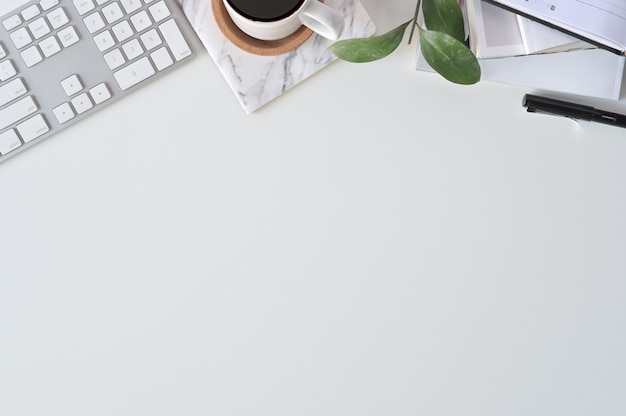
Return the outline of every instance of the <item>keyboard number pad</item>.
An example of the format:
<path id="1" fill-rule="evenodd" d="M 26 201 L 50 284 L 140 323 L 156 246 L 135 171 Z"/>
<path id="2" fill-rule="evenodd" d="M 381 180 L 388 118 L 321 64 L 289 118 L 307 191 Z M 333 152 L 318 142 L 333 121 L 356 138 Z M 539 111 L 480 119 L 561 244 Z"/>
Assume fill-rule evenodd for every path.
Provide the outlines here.
<path id="1" fill-rule="evenodd" d="M 179 61 L 191 55 L 191 51 L 178 26 L 174 20 L 171 19 L 166 21 L 158 26 L 159 31 L 152 29 L 140 35 L 141 43 L 133 41 L 133 47 L 139 49 L 143 46 L 146 50 L 153 50 L 150 54 L 116 71 L 114 75 L 121 89 L 126 90 L 155 74 L 157 70 L 160 71 L 172 65 L 174 61 Z M 128 45 L 132 42 L 129 42 L 122 47 L 129 60 L 133 59 L 134 55 L 129 52 Z M 169 47 L 163 46 L 155 50 L 160 45 L 164 43 Z"/>
<path id="2" fill-rule="evenodd" d="M 73 0 L 73 4 L 80 15 L 97 48 L 102 54 L 104 61 L 113 74 L 121 89 L 126 90 L 179 61 L 191 55 L 191 51 L 176 22 L 171 17 L 171 12 L 164 0 Z"/>

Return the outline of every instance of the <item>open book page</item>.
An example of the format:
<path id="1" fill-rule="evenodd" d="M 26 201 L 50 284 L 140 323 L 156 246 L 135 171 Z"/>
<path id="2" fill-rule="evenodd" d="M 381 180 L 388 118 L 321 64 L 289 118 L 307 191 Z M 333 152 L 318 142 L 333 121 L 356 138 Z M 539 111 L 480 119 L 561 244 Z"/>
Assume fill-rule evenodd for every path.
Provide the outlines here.
<path id="1" fill-rule="evenodd" d="M 479 0 L 467 0 L 467 10 L 470 34 L 470 43 L 472 50 L 478 58 L 483 59 L 516 56 L 540 53 L 550 53 L 567 51 L 578 49 L 591 48 L 592 45 L 554 29 L 522 17 L 504 9 Z"/>
<path id="2" fill-rule="evenodd" d="M 481 1 L 482 0 L 468 0 L 466 4 L 468 20 L 470 42 L 470 46 L 475 55 L 479 58 L 483 59 L 525 55 L 525 49 L 516 15 L 503 9 Z"/>
<path id="3" fill-rule="evenodd" d="M 626 0 L 536 0 L 532 1 L 524 0 L 488 0 L 508 8 L 518 11 L 523 14 L 562 28 L 568 31 L 620 51 L 624 51 L 626 47 Z"/>
<path id="4" fill-rule="evenodd" d="M 547 26 L 518 15 L 517 16 L 526 54 L 545 53 L 549 53 L 565 51 L 577 49 L 590 49 L 596 47 L 589 43 Z"/>

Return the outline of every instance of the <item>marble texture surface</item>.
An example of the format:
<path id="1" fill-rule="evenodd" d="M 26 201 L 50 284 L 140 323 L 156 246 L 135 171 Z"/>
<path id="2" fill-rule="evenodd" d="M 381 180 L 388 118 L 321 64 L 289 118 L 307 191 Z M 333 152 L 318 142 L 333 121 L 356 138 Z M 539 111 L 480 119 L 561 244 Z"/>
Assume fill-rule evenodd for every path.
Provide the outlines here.
<path id="1" fill-rule="evenodd" d="M 327 50 L 332 42 L 314 33 L 304 44 L 288 53 L 276 56 L 262 56 L 249 53 L 233 45 L 221 31 L 214 19 L 210 0 L 179 0 L 185 13 L 198 34 L 199 37 L 247 113 L 251 113 L 295 86 L 337 59 Z M 369 15 L 358 0 L 328 0 L 324 2 L 345 17 L 346 26 L 341 39 L 370 36 L 375 32 L 375 27 Z"/>

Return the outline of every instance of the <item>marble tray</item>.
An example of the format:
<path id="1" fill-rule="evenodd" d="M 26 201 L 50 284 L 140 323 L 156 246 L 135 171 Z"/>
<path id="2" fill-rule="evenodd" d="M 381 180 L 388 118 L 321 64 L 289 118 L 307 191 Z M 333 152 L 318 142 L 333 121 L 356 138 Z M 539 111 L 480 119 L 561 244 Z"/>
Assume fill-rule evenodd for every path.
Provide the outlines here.
<path id="1" fill-rule="evenodd" d="M 284 54 L 275 56 L 266 56 L 250 53 L 234 45 L 221 31 L 214 17 L 212 9 L 212 0 L 179 0 L 186 15 L 206 48 L 247 113 L 251 113 L 309 77 L 332 62 L 336 59 L 327 49 L 332 42 L 318 35 L 314 34 L 305 42 L 293 50 Z M 338 11 L 345 18 L 346 24 L 342 39 L 371 36 L 375 31 L 375 27 L 369 15 L 358 0 L 324 0 L 326 4 Z"/>

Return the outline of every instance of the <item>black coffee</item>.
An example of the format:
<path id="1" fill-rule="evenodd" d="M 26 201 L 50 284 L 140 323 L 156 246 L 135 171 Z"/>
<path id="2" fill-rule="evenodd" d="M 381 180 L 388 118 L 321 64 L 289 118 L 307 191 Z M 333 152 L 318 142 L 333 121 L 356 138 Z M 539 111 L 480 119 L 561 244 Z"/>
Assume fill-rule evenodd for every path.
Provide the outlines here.
<path id="1" fill-rule="evenodd" d="M 227 0 L 228 2 L 238 13 L 251 20 L 266 22 L 280 20 L 292 14 L 303 4 L 304 0 Z"/>

